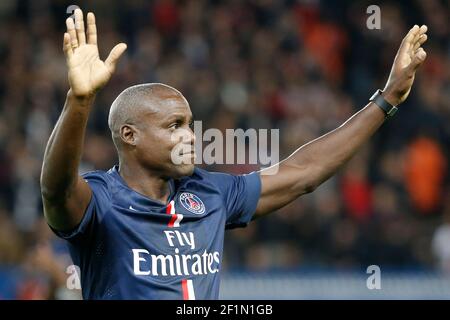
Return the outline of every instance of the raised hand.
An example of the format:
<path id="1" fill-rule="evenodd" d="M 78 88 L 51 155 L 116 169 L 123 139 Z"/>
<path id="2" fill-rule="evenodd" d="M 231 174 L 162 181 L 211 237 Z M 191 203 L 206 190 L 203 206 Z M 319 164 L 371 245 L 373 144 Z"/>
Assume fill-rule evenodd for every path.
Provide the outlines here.
<path id="1" fill-rule="evenodd" d="M 75 23 L 71 17 L 66 20 L 67 31 L 64 35 L 64 41 L 63 48 L 66 58 L 68 69 L 68 77 L 72 93 L 77 97 L 88 97 L 92 96 L 108 82 L 115 69 L 118 60 L 127 47 L 125 43 L 119 43 L 113 48 L 105 61 L 100 60 L 97 42 L 97 33 L 94 13 L 89 12 L 87 15 L 87 33 L 85 29 L 82 10 L 76 8 L 75 13 Z"/>
<path id="2" fill-rule="evenodd" d="M 403 40 L 398 51 L 393 64 L 388 80 L 384 89 L 384 98 L 393 105 L 397 105 L 403 102 L 408 96 L 414 81 L 415 73 L 419 66 L 423 63 L 426 58 L 426 53 L 421 46 L 427 39 L 427 26 L 423 25 L 419 28 L 416 24 L 408 33 Z"/>

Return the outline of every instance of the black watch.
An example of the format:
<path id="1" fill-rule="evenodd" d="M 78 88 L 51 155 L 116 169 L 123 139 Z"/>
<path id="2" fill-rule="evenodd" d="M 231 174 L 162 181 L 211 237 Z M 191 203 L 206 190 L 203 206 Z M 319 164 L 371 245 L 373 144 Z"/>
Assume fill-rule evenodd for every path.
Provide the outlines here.
<path id="1" fill-rule="evenodd" d="M 384 111 L 386 118 L 390 118 L 391 117 L 396 113 L 398 109 L 397 107 L 392 105 L 388 102 L 386 101 L 382 95 L 383 91 L 379 89 L 372 95 L 372 97 L 368 100 L 372 102 L 373 102 L 377 105 Z"/>

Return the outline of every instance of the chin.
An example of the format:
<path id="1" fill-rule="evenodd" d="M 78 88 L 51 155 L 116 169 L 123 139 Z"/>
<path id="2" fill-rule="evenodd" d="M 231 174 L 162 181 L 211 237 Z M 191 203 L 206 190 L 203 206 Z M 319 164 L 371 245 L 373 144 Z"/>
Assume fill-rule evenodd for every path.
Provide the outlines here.
<path id="1" fill-rule="evenodd" d="M 185 164 L 183 165 L 178 165 L 176 168 L 176 177 L 174 178 L 180 178 L 186 176 L 191 176 L 193 173 L 195 168 L 194 164 Z"/>

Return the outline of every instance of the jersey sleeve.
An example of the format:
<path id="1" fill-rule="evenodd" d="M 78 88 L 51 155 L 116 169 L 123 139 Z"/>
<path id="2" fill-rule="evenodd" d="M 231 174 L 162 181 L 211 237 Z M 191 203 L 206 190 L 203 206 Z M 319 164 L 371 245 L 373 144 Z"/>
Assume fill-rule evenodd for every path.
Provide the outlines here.
<path id="1" fill-rule="evenodd" d="M 210 175 L 215 184 L 218 188 L 222 196 L 226 210 L 226 229 L 230 229 L 240 227 L 245 227 L 251 220 L 256 209 L 260 197 L 261 187 L 261 182 L 259 173 L 255 172 L 243 175 L 236 175 L 221 173 L 211 172 Z"/>
<path id="2" fill-rule="evenodd" d="M 110 208 L 111 204 L 111 194 L 109 190 L 109 183 L 108 185 L 109 178 L 106 172 L 100 171 L 94 171 L 82 175 L 85 180 L 88 184 L 92 191 L 92 196 L 81 221 L 73 230 L 65 232 L 53 230 L 58 236 L 71 242 L 76 242 L 88 240 L 93 234 L 101 221 Z"/>

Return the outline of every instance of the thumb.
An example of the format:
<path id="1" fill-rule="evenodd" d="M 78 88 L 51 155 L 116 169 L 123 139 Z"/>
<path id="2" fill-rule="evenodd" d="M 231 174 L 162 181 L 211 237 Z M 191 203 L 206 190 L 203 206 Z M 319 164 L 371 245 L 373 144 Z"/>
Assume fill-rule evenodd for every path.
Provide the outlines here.
<path id="1" fill-rule="evenodd" d="M 124 43 L 119 43 L 113 48 L 105 61 L 105 63 L 110 72 L 113 73 L 115 69 L 118 60 L 127 48 L 127 45 Z"/>
<path id="2" fill-rule="evenodd" d="M 427 55 L 423 48 L 419 48 L 416 52 L 412 61 L 410 64 L 409 69 L 410 67 L 411 71 L 415 72 L 419 66 L 423 63 L 426 58 Z"/>

